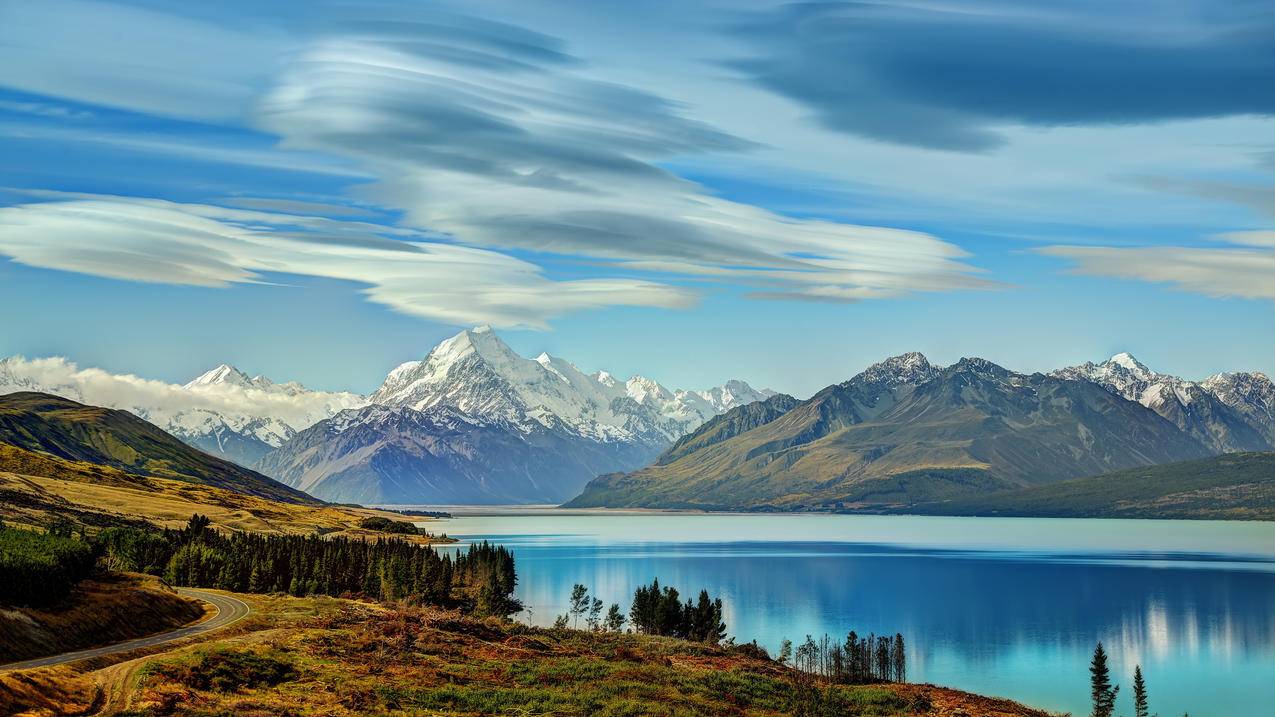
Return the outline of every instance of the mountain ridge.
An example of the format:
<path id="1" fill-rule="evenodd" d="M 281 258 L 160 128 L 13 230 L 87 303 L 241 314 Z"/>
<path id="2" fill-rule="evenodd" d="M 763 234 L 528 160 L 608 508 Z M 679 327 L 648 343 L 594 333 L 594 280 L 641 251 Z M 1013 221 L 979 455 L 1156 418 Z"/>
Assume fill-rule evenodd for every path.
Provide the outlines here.
<path id="1" fill-rule="evenodd" d="M 965 358 L 946 368 L 933 367 L 921 354 L 905 354 L 874 364 L 846 382 L 835 384 L 725 440 L 706 442 L 695 451 L 658 458 L 654 465 L 634 473 L 599 476 L 568 507 L 703 507 L 709 509 L 833 509 L 864 503 L 867 494 L 912 502 L 937 495 L 1001 490 L 1142 465 L 1205 457 L 1211 448 L 1154 411 L 1092 382 L 1041 374 L 1019 374 L 982 358 Z M 696 442 L 696 432 L 682 442 Z M 718 421 L 733 420 L 729 413 Z"/>

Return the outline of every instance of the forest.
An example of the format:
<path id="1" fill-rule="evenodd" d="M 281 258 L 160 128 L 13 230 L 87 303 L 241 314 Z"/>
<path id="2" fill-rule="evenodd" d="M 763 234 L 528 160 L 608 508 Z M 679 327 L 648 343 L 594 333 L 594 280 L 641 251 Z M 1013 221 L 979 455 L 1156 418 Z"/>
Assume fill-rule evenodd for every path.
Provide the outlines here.
<path id="1" fill-rule="evenodd" d="M 211 529 L 208 518 L 195 514 L 183 529 L 152 530 L 127 527 L 107 528 L 93 538 L 11 529 L 0 529 L 0 604 L 46 606 L 65 596 L 74 584 L 88 576 L 98 563 L 108 570 L 154 574 L 174 585 L 212 588 L 240 592 L 303 595 L 356 595 L 373 599 L 457 607 L 479 615 L 509 616 L 523 608 L 513 596 L 517 579 L 512 555 L 505 548 L 481 542 L 453 555 L 441 555 L 433 549 L 389 536 L 372 541 L 335 537 L 266 535 L 242 532 L 224 534 Z"/>

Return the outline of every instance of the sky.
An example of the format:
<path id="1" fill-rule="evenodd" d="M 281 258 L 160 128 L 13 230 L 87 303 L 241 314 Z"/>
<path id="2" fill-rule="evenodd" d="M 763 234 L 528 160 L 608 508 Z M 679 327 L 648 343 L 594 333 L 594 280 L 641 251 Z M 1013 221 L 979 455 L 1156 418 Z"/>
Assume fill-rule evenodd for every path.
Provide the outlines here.
<path id="1" fill-rule="evenodd" d="M 111 371 L 182 382 L 220 363 L 326 390 L 373 391 L 388 370 L 467 326 L 489 324 L 520 353 L 561 355 L 585 369 L 651 376 L 670 386 L 699 389 L 734 377 L 804 397 L 885 357 L 917 349 L 939 364 L 978 355 L 1019 371 L 1045 370 L 1130 351 L 1154 369 L 1198 379 L 1221 370 L 1275 370 L 1275 7 L 1267 1 L 1050 2 L 968 1 L 774 3 L 757 0 L 338 2 L 0 0 L 0 355 L 57 356 Z"/>

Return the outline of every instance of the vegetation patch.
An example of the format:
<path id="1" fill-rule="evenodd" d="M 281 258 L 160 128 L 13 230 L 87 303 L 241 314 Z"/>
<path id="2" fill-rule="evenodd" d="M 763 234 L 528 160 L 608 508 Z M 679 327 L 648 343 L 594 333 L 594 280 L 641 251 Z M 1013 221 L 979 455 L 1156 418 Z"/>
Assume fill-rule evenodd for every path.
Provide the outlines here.
<path id="1" fill-rule="evenodd" d="M 298 672 L 291 661 L 274 654 L 232 649 L 219 649 L 210 651 L 199 651 L 184 661 L 162 665 L 154 671 L 166 679 L 190 688 L 226 693 L 247 689 L 274 687 L 297 678 Z"/>
<path id="2" fill-rule="evenodd" d="M 67 534 L 43 533 L 0 526 L 0 605 L 17 606 L 47 606 L 66 597 L 74 585 L 89 575 L 95 567 L 96 554 L 92 546 L 87 543 L 73 539 Z"/>

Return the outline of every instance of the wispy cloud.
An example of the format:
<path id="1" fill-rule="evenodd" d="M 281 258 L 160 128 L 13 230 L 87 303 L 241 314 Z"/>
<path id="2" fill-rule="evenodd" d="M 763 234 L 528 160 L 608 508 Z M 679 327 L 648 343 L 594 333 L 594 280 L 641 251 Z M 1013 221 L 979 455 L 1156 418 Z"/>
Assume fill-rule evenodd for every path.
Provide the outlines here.
<path id="1" fill-rule="evenodd" d="M 644 91 L 591 78 L 586 64 L 567 55 L 558 41 L 494 23 L 433 16 L 428 22 L 363 20 L 310 44 L 283 72 L 276 87 L 257 105 L 257 125 L 284 138 L 284 147 L 329 153 L 356 160 L 380 179 L 367 195 L 383 204 L 405 209 L 407 223 L 450 234 L 464 243 L 499 249 L 524 249 L 609 260 L 635 270 L 652 269 L 698 277 L 729 276 L 772 295 L 817 300 L 895 296 L 915 290 L 941 291 L 995 286 L 965 262 L 966 252 L 929 234 L 784 217 L 752 206 L 720 199 L 662 168 L 678 158 L 747 151 L 753 145 L 686 116 L 681 105 Z"/>
<path id="2" fill-rule="evenodd" d="M 1275 299 L 1275 231 L 1253 231 L 1228 233 L 1214 237 L 1220 242 L 1233 245 L 1226 247 L 1175 247 L 1171 246 L 1125 247 L 1050 246 L 1037 250 L 1042 254 L 1069 260 L 1073 263 L 1072 271 L 1085 275 L 1109 277 L 1167 284 L 1181 290 L 1217 298 Z"/>
<path id="3" fill-rule="evenodd" d="M 83 197 L 0 208 L 0 252 L 26 265 L 133 281 L 211 287 L 263 281 L 266 274 L 298 274 L 362 283 L 367 298 L 401 312 L 454 324 L 490 323 L 498 326 L 543 328 L 548 320 L 569 312 L 606 306 L 631 305 L 677 308 L 691 305 L 695 296 L 681 288 L 642 280 L 601 278 L 566 281 L 552 281 L 535 265 L 498 252 L 429 241 L 418 232 L 339 220 L 125 197 Z"/>

